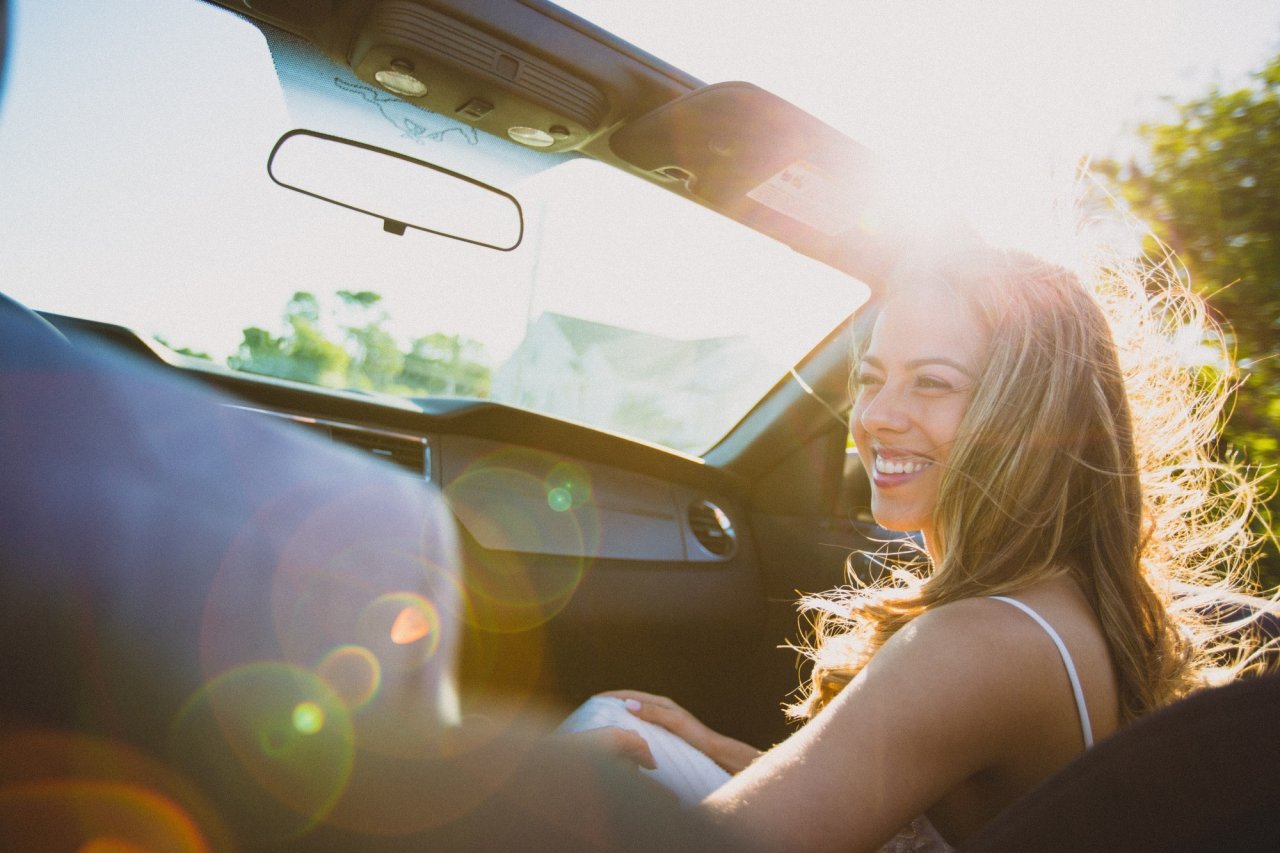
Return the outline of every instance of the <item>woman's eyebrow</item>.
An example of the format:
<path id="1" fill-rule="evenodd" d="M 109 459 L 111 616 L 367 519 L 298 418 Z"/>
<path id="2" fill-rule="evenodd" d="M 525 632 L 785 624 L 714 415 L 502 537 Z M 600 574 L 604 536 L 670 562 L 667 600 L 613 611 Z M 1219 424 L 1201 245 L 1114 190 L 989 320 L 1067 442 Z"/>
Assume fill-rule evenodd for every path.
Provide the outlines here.
<path id="1" fill-rule="evenodd" d="M 914 369 L 933 364 L 941 364 L 952 368 L 962 373 L 971 378 L 975 375 L 970 368 L 963 364 L 953 359 L 940 356 L 935 356 L 909 360 L 905 365 L 910 369 Z"/>
<path id="2" fill-rule="evenodd" d="M 936 364 L 945 365 L 962 373 L 969 378 L 974 378 L 974 371 L 965 365 L 953 359 L 942 356 L 932 356 L 908 360 L 904 365 L 909 369 L 917 369 L 921 367 Z M 880 371 L 886 370 L 883 361 L 875 356 L 866 356 L 862 359 L 862 363 Z"/>

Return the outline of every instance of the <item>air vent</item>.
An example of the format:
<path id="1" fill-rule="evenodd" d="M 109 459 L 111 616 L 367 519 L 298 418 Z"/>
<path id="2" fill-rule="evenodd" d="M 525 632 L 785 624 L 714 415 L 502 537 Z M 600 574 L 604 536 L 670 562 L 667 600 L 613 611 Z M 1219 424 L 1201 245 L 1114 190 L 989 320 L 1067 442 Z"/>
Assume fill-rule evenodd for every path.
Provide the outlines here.
<path id="1" fill-rule="evenodd" d="M 710 502 L 704 500 L 693 503 L 688 509 L 688 523 L 697 542 L 710 554 L 724 558 L 731 556 L 736 548 L 737 537 L 729 517 L 721 508 Z"/>
<path id="2" fill-rule="evenodd" d="M 287 413 L 247 406 L 233 405 L 229 407 L 285 420 L 324 435 L 334 441 L 362 451 L 382 460 L 395 464 L 420 479 L 430 480 L 430 446 L 426 437 L 422 436 L 297 414 Z"/>
<path id="3" fill-rule="evenodd" d="M 426 478 L 427 443 L 424 437 L 379 430 L 374 430 L 347 424 L 327 423 L 331 436 L 335 441 L 364 451 L 380 459 L 391 462 L 421 477 Z"/>

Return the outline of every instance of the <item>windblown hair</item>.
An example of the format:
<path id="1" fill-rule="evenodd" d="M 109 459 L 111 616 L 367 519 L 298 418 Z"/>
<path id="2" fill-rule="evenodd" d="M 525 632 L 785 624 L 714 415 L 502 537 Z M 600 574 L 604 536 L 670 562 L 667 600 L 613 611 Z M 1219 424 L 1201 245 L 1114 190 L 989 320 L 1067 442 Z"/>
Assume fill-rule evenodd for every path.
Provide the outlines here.
<path id="1" fill-rule="evenodd" d="M 1233 651 L 1228 603 L 1245 582 L 1255 549 L 1249 523 L 1255 512 L 1255 486 L 1238 466 L 1213 459 L 1214 438 L 1234 381 L 1224 337 L 1206 315 L 1203 304 L 1168 264 L 1135 263 L 1102 271 L 1087 286 L 1073 273 L 1020 252 L 981 248 L 915 264 L 893 276 L 899 287 L 913 287 L 932 279 L 955 291 L 970 309 L 991 343 L 940 483 L 930 545 L 940 562 L 932 567 L 923 552 L 910 561 L 877 558 L 890 564 L 880 578 L 801 600 L 817 637 L 802 650 L 814 661 L 811 681 L 789 713 L 809 717 L 828 702 L 893 634 L 927 609 L 970 597 L 1012 593 L 1044 579 L 1068 573 L 1083 590 L 1105 634 L 1117 674 L 1122 720 L 1129 721 L 1196 688 Z M 1230 657 L 1237 669 L 1245 665 L 1243 652 Z"/>

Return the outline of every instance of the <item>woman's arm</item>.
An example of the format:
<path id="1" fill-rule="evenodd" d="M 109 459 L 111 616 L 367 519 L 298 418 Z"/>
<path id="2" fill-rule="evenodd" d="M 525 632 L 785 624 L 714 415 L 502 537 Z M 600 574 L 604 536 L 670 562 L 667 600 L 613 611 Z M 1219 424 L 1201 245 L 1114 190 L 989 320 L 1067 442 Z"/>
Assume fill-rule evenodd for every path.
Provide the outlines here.
<path id="1" fill-rule="evenodd" d="M 898 633 L 836 699 L 796 734 L 767 752 L 707 798 L 701 806 L 746 837 L 759 840 L 766 849 L 874 849 L 979 772 L 1009 760 L 1021 750 L 1036 748 L 1046 701 L 1070 701 L 1052 692 L 1063 685 L 1045 675 L 1048 666 L 1062 666 L 1038 644 L 1025 642 L 1023 629 L 986 601 L 964 601 L 928 612 Z"/>

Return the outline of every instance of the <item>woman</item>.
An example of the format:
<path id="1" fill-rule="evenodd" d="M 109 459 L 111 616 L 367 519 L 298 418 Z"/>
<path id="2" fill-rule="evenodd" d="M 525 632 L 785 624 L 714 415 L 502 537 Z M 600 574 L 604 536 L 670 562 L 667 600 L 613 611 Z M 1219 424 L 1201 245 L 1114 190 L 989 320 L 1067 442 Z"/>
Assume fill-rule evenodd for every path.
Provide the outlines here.
<path id="1" fill-rule="evenodd" d="M 1186 353 L 1169 342 L 1205 321 L 1198 302 L 1170 276 L 1159 291 L 1150 277 L 1111 274 L 1091 292 L 1071 273 L 1020 253 L 982 249 L 915 264 L 898 272 L 856 357 L 851 431 L 872 486 L 872 512 L 884 528 L 923 533 L 925 573 L 889 572 L 886 580 L 809 599 L 804 606 L 817 613 L 813 681 L 794 713 L 809 721 L 789 739 L 764 753 L 711 731 L 668 699 L 636 691 L 613 691 L 638 718 L 665 726 L 735 774 L 699 806 L 772 849 L 949 849 L 1098 739 L 1200 684 L 1223 649 L 1223 626 L 1209 625 L 1194 589 L 1229 590 L 1247 561 L 1252 486 L 1233 470 L 1212 464 L 1205 456 L 1227 388 L 1227 377 L 1177 363 Z"/>

